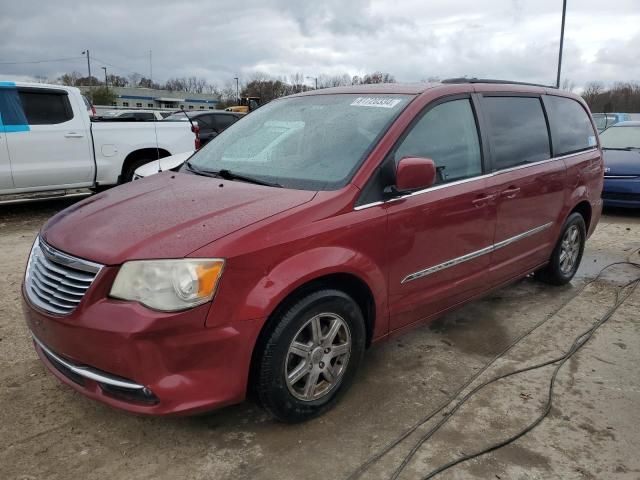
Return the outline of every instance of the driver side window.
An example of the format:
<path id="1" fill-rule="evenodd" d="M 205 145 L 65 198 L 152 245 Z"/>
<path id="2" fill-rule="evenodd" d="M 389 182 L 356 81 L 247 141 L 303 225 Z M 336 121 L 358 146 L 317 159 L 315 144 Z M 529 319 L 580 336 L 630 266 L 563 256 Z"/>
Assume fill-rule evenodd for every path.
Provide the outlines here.
<path id="1" fill-rule="evenodd" d="M 436 185 L 473 177 L 482 174 L 482 165 L 480 145 L 476 123 L 472 107 L 469 99 L 459 99 L 440 104 L 430 109 L 413 127 L 396 150 L 394 158 L 396 163 L 403 157 L 423 157 L 430 158 L 434 161 L 437 171 Z"/>

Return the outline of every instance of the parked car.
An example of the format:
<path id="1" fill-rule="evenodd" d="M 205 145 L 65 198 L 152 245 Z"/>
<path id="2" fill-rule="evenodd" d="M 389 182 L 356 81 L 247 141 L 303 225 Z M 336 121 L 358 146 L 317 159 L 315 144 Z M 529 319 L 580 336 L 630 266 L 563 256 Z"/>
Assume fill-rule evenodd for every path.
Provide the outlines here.
<path id="1" fill-rule="evenodd" d="M 197 148 L 199 140 L 190 125 L 174 123 L 114 122 L 91 122 L 85 101 L 78 88 L 28 83 L 0 82 L 0 112 L 2 120 L 0 124 L 0 202 L 18 201 L 51 196 L 61 196 L 81 188 L 99 188 L 129 181 L 138 167 L 154 159 Z"/>
<path id="2" fill-rule="evenodd" d="M 534 272 L 539 279 L 558 285 L 569 283 L 581 262 L 585 242 L 600 220 L 603 171 L 601 152 L 588 108 L 580 97 L 556 89 L 496 82 L 459 80 L 427 85 L 362 85 L 309 92 L 272 101 L 244 118 L 194 155 L 176 172 L 166 172 L 104 192 L 52 217 L 41 230 L 30 253 L 23 289 L 26 320 L 40 358 L 58 379 L 87 396 L 128 411 L 151 414 L 193 413 L 239 402 L 251 391 L 269 413 L 284 421 L 302 421 L 328 410 L 353 382 L 367 346 L 431 320 L 449 310 Z"/>
<path id="3" fill-rule="evenodd" d="M 137 180 L 159 173 L 166 171 L 178 171 L 185 161 L 193 155 L 194 151 L 189 151 L 155 160 L 139 167 L 134 173 L 133 180 Z"/>
<path id="4" fill-rule="evenodd" d="M 200 129 L 199 134 L 202 146 L 206 144 L 211 140 L 242 117 L 245 114 L 234 112 L 227 112 L 223 110 L 216 110 L 212 111 L 200 111 L 176 112 L 164 119 L 167 122 L 188 122 L 190 118 L 191 121 L 197 122 Z"/>
<path id="5" fill-rule="evenodd" d="M 603 200 L 605 206 L 636 208 L 640 207 L 640 121 L 625 121 L 610 127 L 600 135 L 603 151 L 605 170 L 604 177 Z"/>
<path id="6" fill-rule="evenodd" d="M 157 121 L 162 120 L 173 113 L 169 111 L 149 110 L 139 110 L 111 110 L 97 116 L 96 120 L 105 121 Z"/>
<path id="7" fill-rule="evenodd" d="M 614 125 L 620 122 L 632 120 L 630 114 L 626 113 L 594 113 L 593 118 L 598 132 L 602 132 L 609 127 Z"/>
<path id="8" fill-rule="evenodd" d="M 247 138 L 244 147 L 249 160 L 258 161 L 269 161 L 266 157 L 275 147 L 279 143 L 285 142 L 291 135 L 295 135 L 298 129 L 304 128 L 304 122 L 282 122 L 277 121 L 267 121 L 262 126 L 262 135 L 258 137 Z M 156 161 L 151 162 L 140 167 L 134 172 L 134 179 L 139 179 L 169 170 L 177 171 L 182 165 L 194 152 L 187 152 L 163 158 L 160 162 Z M 260 151 L 254 152 L 257 147 Z M 268 143 L 264 144 L 266 139 Z M 253 144 L 257 141 L 257 145 Z"/>

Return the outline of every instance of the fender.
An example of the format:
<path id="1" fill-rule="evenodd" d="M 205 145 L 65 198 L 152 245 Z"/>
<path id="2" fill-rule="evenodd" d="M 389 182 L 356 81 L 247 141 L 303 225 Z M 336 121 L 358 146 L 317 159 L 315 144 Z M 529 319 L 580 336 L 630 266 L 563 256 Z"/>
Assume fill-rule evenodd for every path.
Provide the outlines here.
<path id="1" fill-rule="evenodd" d="M 267 272 L 250 291 L 238 314 L 238 319 L 267 318 L 286 297 L 298 288 L 309 282 L 324 276 L 338 273 L 353 275 L 365 283 L 372 292 L 376 311 L 376 317 L 373 321 L 373 339 L 388 333 L 388 315 L 387 306 L 386 275 L 377 263 L 372 259 L 359 252 L 343 247 L 319 247 L 299 253 L 285 259 Z"/>

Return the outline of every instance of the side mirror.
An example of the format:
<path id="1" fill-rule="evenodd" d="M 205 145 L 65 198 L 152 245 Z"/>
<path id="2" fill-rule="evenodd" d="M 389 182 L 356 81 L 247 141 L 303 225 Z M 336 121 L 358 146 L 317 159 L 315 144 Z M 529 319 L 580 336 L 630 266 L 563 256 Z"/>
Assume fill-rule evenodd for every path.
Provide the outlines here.
<path id="1" fill-rule="evenodd" d="M 433 185 L 436 179 L 436 167 L 432 159 L 428 158 L 414 157 L 405 157 L 399 160 L 396 169 L 396 178 L 395 189 L 399 192 L 409 191 L 427 188 Z"/>

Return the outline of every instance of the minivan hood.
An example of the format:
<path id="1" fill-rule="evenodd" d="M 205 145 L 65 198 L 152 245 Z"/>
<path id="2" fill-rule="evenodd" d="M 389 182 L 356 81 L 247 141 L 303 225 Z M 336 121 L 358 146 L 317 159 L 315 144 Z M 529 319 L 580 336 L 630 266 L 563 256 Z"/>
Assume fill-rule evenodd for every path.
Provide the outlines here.
<path id="1" fill-rule="evenodd" d="M 310 201 L 317 192 L 270 187 L 174 172 L 165 172 L 112 189 L 78 203 L 60 212 L 46 223 L 41 232 L 43 240 L 54 247 L 75 256 L 108 265 L 116 265 L 131 259 L 180 258 L 224 236 L 256 222 Z"/>
<path id="2" fill-rule="evenodd" d="M 624 150 L 617 150 L 603 149 L 603 155 L 605 170 L 605 176 L 610 175 L 640 175 L 640 151 L 636 150 L 632 150 L 628 151 Z"/>

